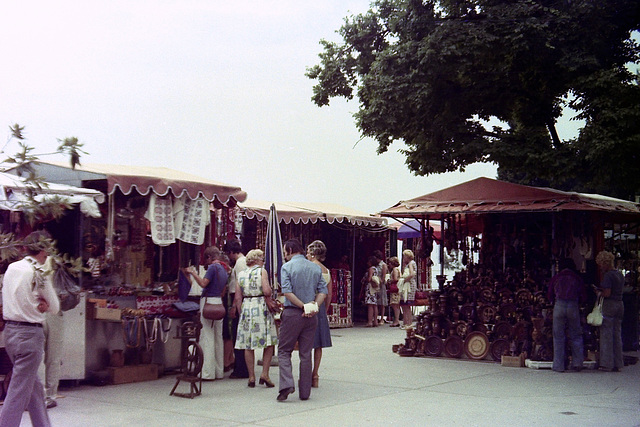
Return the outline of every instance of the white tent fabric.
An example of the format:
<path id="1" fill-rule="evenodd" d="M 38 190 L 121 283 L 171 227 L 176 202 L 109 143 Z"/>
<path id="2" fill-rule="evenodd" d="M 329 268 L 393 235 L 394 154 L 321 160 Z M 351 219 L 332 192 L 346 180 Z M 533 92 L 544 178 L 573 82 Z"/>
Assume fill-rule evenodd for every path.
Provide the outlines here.
<path id="1" fill-rule="evenodd" d="M 20 211 L 24 209 L 24 204 L 27 199 L 27 194 L 30 189 L 34 192 L 34 199 L 39 202 L 58 200 L 74 205 L 79 204 L 81 212 L 87 216 L 97 218 L 101 216 L 98 204 L 105 202 L 105 197 L 102 192 L 95 190 L 75 187 L 61 184 L 47 183 L 43 184 L 42 188 L 36 188 L 32 185 L 28 184 L 25 179 L 11 174 L 0 172 L 0 210 Z"/>
<path id="2" fill-rule="evenodd" d="M 275 202 L 275 206 L 277 211 L 279 222 L 287 224 L 294 222 L 296 224 L 302 223 L 306 224 L 310 223 L 314 224 L 319 221 L 324 221 L 330 224 L 337 223 L 350 224 L 356 226 L 383 227 L 387 227 L 387 222 L 386 218 L 376 217 L 342 206 L 331 204 L 318 203 L 282 202 Z M 249 199 L 244 202 L 238 204 L 242 213 L 249 219 L 257 218 L 260 221 L 267 220 L 270 212 L 270 208 L 273 202 L 269 202 L 252 199 Z"/>

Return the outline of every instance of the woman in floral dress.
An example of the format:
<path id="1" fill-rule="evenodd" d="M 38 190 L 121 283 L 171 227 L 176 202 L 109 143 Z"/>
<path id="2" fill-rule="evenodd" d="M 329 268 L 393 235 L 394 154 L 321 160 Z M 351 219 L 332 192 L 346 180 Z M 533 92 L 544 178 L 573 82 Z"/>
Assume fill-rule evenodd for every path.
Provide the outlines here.
<path id="1" fill-rule="evenodd" d="M 263 364 L 259 384 L 263 384 L 267 387 L 275 387 L 269 377 L 269 369 L 274 351 L 274 347 L 277 343 L 277 332 L 274 319 L 265 302 L 265 296 L 271 296 L 272 291 L 269 284 L 267 272 L 263 267 L 264 261 L 263 251 L 256 249 L 250 251 L 246 256 L 247 269 L 239 273 L 234 303 L 240 312 L 239 323 L 235 348 L 244 351 L 249 376 L 248 387 L 255 387 L 255 358 L 254 349 L 263 348 Z"/>

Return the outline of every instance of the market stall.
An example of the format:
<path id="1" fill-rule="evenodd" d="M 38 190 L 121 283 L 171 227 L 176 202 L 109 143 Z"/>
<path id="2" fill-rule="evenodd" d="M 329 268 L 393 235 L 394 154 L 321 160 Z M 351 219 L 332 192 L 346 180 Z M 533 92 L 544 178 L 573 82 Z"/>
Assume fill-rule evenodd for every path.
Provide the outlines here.
<path id="1" fill-rule="evenodd" d="M 221 247 L 228 238 L 234 236 L 233 219 L 228 210 L 246 198 L 246 193 L 238 187 L 166 168 L 113 165 L 84 164 L 73 169 L 65 164 L 52 162 L 40 162 L 34 165 L 40 175 L 53 182 L 103 191 L 108 197 L 107 203 L 101 207 L 102 218 L 71 226 L 80 227 L 82 235 L 81 244 L 72 256 L 81 256 L 90 272 L 83 277 L 83 285 L 87 290 L 86 366 L 88 370 L 96 372 L 113 363 L 110 359 L 113 351 L 122 351 L 128 364 L 152 361 L 163 368 L 177 367 L 180 363 L 180 343 L 168 338 L 175 336 L 182 321 L 191 320 L 198 310 L 184 311 L 177 307 L 185 308 L 177 292 L 178 271 L 182 267 L 200 264 L 201 254 L 208 245 Z M 197 297 L 187 297 L 194 303 Z"/>
<path id="2" fill-rule="evenodd" d="M 362 274 L 365 269 L 366 258 L 374 250 L 378 249 L 389 254 L 396 246 L 391 242 L 392 234 L 384 218 L 373 217 L 346 207 L 331 204 L 311 203 L 275 202 L 281 229 L 282 241 L 292 238 L 298 238 L 305 247 L 314 240 L 322 240 L 328 248 L 327 258 L 324 264 L 331 270 L 334 291 L 328 313 L 331 327 L 349 327 L 353 325 L 354 313 L 362 310 L 360 302 L 353 295 L 358 295 L 360 283 L 358 274 Z M 237 231 L 245 249 L 263 248 L 266 237 L 266 228 L 271 202 L 248 200 L 239 204 L 239 218 Z"/>
<path id="3" fill-rule="evenodd" d="M 415 219 L 419 221 L 437 220 L 441 223 L 442 237 L 441 252 L 445 248 L 460 255 L 464 268 L 452 277 L 441 275 L 444 286 L 438 291 L 431 291 L 417 295 L 428 308 L 418 318 L 415 330 L 411 331 L 399 352 L 408 355 L 447 355 L 460 358 L 464 354 L 471 359 L 483 359 L 490 355 L 499 361 L 504 354 L 518 356 L 525 353 L 531 360 L 546 361 L 552 357 L 551 310 L 545 296 L 548 280 L 557 270 L 557 263 L 562 258 L 573 258 L 587 284 L 599 284 L 599 276 L 593 259 L 600 250 L 607 249 L 618 253 L 618 267 L 628 273 L 633 295 L 637 296 L 638 240 L 622 251 L 615 237 L 624 232 L 636 233 L 640 216 L 639 204 L 603 196 L 519 185 L 486 178 L 479 178 L 468 182 L 399 203 L 379 214 L 400 220 Z M 585 327 L 585 349 L 596 352 L 597 335 L 590 327 Z M 592 300 L 583 309 L 591 308 Z M 634 321 L 637 328 L 637 310 Z"/>
<path id="4" fill-rule="evenodd" d="M 20 177 L 7 173 L 0 173 L 0 232 L 7 234 L 11 233 L 17 236 L 23 236 L 29 233 L 34 225 L 41 226 L 48 230 L 57 244 L 58 251 L 62 254 L 77 251 L 82 238 L 79 228 L 69 224 L 79 224 L 101 217 L 99 205 L 105 202 L 105 195 L 100 191 L 47 182 L 37 186 Z M 62 357 L 65 362 L 61 368 L 61 380 L 79 380 L 85 378 L 85 347 L 76 345 L 78 341 L 77 336 L 81 337 L 80 341 L 84 343 L 85 325 L 84 306 L 85 298 L 83 294 L 80 303 L 76 307 L 64 313 L 63 320 L 64 329 L 69 332 L 64 336 L 63 352 Z M 28 219 L 29 212 L 33 207 L 30 197 L 38 204 L 43 203 L 58 206 L 63 216 L 57 220 L 47 217 L 40 217 L 38 224 L 32 224 Z M 11 367 L 10 363 L 0 366 L 0 375 L 7 374 Z M 6 269 L 6 259 L 1 271 Z"/>

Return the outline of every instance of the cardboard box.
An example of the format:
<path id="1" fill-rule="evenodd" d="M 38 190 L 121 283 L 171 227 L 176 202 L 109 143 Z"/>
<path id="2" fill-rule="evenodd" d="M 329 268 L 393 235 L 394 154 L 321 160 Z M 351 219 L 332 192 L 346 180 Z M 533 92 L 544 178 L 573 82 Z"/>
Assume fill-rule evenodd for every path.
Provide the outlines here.
<path id="1" fill-rule="evenodd" d="M 110 384 L 120 384 L 154 380 L 158 379 L 158 365 L 154 364 L 142 364 L 140 365 L 134 365 L 119 367 L 108 367 L 107 370 L 109 374 L 109 380 Z"/>
<path id="2" fill-rule="evenodd" d="M 96 308 L 97 307 L 106 308 L 107 306 L 107 299 L 93 298 L 89 298 L 87 301 L 88 304 L 94 304 Z"/>
<path id="3" fill-rule="evenodd" d="M 120 309 L 112 308 L 108 308 L 98 307 L 93 304 L 89 304 L 87 307 L 87 317 L 90 319 L 103 320 L 114 321 L 121 322 L 122 311 Z"/>
<path id="4" fill-rule="evenodd" d="M 524 367 L 525 363 L 524 354 L 522 354 L 518 356 L 507 356 L 505 355 L 501 356 L 501 364 L 502 366 L 511 367 Z"/>

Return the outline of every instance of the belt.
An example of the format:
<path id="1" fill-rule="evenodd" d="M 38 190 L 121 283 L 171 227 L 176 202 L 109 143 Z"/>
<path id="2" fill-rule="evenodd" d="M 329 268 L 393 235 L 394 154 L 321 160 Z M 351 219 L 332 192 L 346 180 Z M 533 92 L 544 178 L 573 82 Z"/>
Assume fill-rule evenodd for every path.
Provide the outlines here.
<path id="1" fill-rule="evenodd" d="M 34 327 L 38 327 L 42 328 L 44 326 L 40 323 L 34 323 L 18 321 L 9 320 L 5 320 L 5 323 L 14 325 L 27 326 Z"/>
<path id="2" fill-rule="evenodd" d="M 256 295 L 254 296 L 243 296 L 243 299 L 252 298 L 258 298 L 266 296 L 264 295 Z"/>

